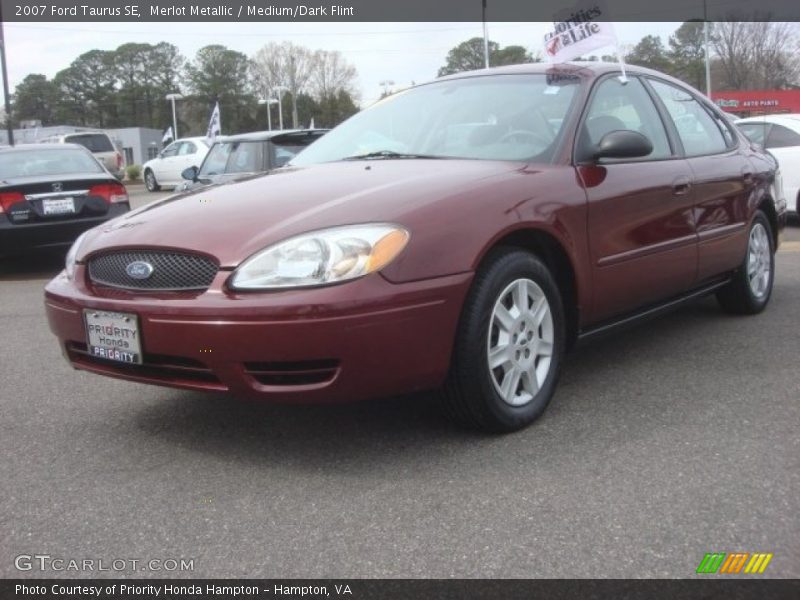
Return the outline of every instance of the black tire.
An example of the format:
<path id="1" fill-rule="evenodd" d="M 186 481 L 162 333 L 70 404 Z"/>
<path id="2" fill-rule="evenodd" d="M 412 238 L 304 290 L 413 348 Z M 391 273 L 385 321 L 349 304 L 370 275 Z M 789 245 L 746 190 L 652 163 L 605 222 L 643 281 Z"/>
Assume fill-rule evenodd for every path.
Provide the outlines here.
<path id="1" fill-rule="evenodd" d="M 455 341 L 451 366 L 442 395 L 442 404 L 449 416 L 461 424 L 471 428 L 498 433 L 511 432 L 527 426 L 542 414 L 553 396 L 560 372 L 565 348 L 565 320 L 561 295 L 554 279 L 545 264 L 532 254 L 520 249 L 506 248 L 491 252 L 478 271 L 464 304 Z M 536 283 L 536 293 L 542 292 L 549 306 L 551 320 L 547 322 L 549 334 L 552 339 L 552 352 L 549 358 L 549 367 L 535 393 L 523 404 L 516 406 L 506 401 L 499 391 L 498 368 L 504 385 L 506 374 L 504 367 L 489 368 L 489 343 L 498 343 L 498 322 L 494 317 L 496 306 L 511 294 L 508 290 L 522 280 Z M 521 380 L 511 379 L 508 388 L 515 386 L 511 396 L 526 385 Z M 536 331 L 536 338 L 543 337 L 542 327 L 531 322 L 529 331 Z M 512 343 L 507 346 L 511 356 L 520 357 L 517 344 Z M 520 371 L 530 386 L 535 374 Z M 548 359 L 533 357 L 532 369 L 539 369 L 540 360 Z M 523 323 L 515 322 L 511 339 L 517 334 L 517 326 L 522 327 Z M 504 363 L 510 366 L 519 364 L 506 358 Z M 525 295 L 527 304 L 532 301 Z M 522 390 L 521 394 L 532 395 Z"/>
<path id="2" fill-rule="evenodd" d="M 161 189 L 157 182 L 155 177 L 153 173 L 150 169 L 147 169 L 144 174 L 144 180 L 146 188 L 150 192 L 156 192 Z"/>
<path id="3" fill-rule="evenodd" d="M 769 221 L 761 210 L 757 211 L 748 231 L 747 248 L 743 262 L 734 273 L 730 282 L 716 293 L 720 306 L 726 311 L 735 314 L 756 314 L 763 311 L 770 299 L 774 280 L 774 270 L 775 266 L 774 255 L 775 251 L 773 233 Z M 768 280 L 762 290 L 758 285 L 751 284 L 751 271 L 749 267 L 752 255 L 757 265 L 762 265 L 765 260 L 769 261 L 769 265 L 763 265 L 767 268 Z M 763 253 L 753 253 L 753 236 L 766 232 L 767 251 Z"/>

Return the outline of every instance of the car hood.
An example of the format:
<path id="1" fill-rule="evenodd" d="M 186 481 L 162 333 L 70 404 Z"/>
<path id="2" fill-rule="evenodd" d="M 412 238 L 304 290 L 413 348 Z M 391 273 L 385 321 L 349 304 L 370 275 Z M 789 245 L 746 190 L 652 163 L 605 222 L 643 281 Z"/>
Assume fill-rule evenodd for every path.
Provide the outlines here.
<path id="1" fill-rule="evenodd" d="M 158 247 L 201 252 L 217 257 L 222 267 L 235 267 L 252 254 L 270 245 L 298 234 L 334 226 L 372 222 L 394 222 L 412 229 L 425 222 L 425 211 L 433 204 L 481 185 L 490 186 L 493 179 L 524 168 L 523 164 L 494 161 L 436 159 L 420 160 L 373 160 L 330 163 L 301 168 L 285 168 L 246 181 L 175 195 L 131 212 L 92 230 L 81 245 L 77 260 L 82 260 L 90 254 L 111 248 Z"/>

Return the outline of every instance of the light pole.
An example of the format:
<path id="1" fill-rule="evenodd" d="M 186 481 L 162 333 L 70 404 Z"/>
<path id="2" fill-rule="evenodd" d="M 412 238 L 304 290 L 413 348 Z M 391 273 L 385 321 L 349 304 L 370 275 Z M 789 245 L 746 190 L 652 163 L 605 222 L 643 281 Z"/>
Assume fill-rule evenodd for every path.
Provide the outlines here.
<path id="1" fill-rule="evenodd" d="M 704 16 L 703 23 L 704 45 L 705 65 L 706 93 L 707 97 L 711 100 L 711 77 L 710 68 L 709 45 L 708 31 L 709 27 L 707 9 L 707 2 L 704 0 L 703 3 Z"/>
<path id="2" fill-rule="evenodd" d="M 271 105 L 280 102 L 276 99 L 268 96 L 267 98 L 263 98 L 258 100 L 258 104 L 266 104 L 267 108 L 268 118 L 268 130 L 270 131 L 272 130 L 271 113 Z"/>
<path id="3" fill-rule="evenodd" d="M 482 10 L 483 32 L 484 61 L 484 66 L 488 69 L 490 65 L 489 62 L 489 50 L 486 18 L 487 0 L 482 0 Z"/>
<path id="4" fill-rule="evenodd" d="M 395 85 L 395 82 L 392 80 L 384 80 L 379 82 L 379 83 L 383 88 L 383 96 L 385 97 L 389 95 L 391 91 L 389 91 L 391 86 Z"/>
<path id="5" fill-rule="evenodd" d="M 6 125 L 9 145 L 14 147 L 14 139 L 12 121 L 10 98 L 7 72 L 6 57 L 6 51 L 2 19 L 2 8 L 0 8 L 0 67 L 2 70 L 2 82 L 4 97 Z"/>
<path id="6" fill-rule="evenodd" d="M 289 88 L 285 86 L 275 86 L 274 90 L 277 94 L 278 105 L 279 113 L 279 129 L 283 131 L 282 101 L 283 92 L 289 91 Z"/>
<path id="7" fill-rule="evenodd" d="M 176 108 L 175 101 L 178 100 L 183 99 L 182 95 L 178 93 L 171 93 L 166 95 L 167 100 L 171 101 L 173 121 L 173 141 L 178 139 L 178 135 L 176 113 Z"/>

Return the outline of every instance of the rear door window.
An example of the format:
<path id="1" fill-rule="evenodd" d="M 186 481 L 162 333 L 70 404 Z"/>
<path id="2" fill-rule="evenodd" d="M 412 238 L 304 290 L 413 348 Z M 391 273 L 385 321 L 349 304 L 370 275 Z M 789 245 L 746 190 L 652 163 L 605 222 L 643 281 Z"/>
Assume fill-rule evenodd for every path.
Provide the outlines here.
<path id="1" fill-rule="evenodd" d="M 715 119 L 709 113 L 690 93 L 673 85 L 651 79 L 650 83 L 657 94 L 664 104 L 675 125 L 687 156 L 699 156 L 724 152 L 729 148 L 729 144 Z"/>

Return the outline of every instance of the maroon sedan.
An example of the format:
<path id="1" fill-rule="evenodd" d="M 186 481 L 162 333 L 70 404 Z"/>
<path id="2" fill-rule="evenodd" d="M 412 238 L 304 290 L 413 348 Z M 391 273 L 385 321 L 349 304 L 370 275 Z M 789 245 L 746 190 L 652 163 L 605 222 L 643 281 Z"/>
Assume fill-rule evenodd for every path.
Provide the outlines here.
<path id="1" fill-rule="evenodd" d="M 390 96 L 347 121 L 298 155 L 287 168 L 253 180 L 166 199 L 120 217 L 83 235 L 70 250 L 65 271 L 47 285 L 46 304 L 50 325 L 73 367 L 134 381 L 290 402 L 346 401 L 428 389 L 443 389 L 443 405 L 461 422 L 492 431 L 516 430 L 539 417 L 553 395 L 565 352 L 577 340 L 711 292 L 728 312 L 759 313 L 769 301 L 774 275 L 774 254 L 786 214 L 775 160 L 750 144 L 700 93 L 658 72 L 633 68 L 623 82 L 615 65 L 591 64 L 528 65 L 469 73 L 445 78 Z"/>

